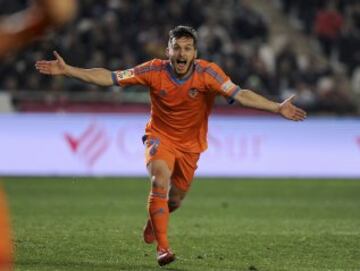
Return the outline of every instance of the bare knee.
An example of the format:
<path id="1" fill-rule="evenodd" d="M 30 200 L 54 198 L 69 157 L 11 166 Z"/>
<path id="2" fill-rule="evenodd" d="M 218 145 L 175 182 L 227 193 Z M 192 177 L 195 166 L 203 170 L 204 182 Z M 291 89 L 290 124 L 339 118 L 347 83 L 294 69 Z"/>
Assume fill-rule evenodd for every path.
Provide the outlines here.
<path id="1" fill-rule="evenodd" d="M 151 162 L 148 166 L 148 170 L 150 175 L 151 183 L 152 187 L 156 187 L 166 189 L 170 188 L 169 187 L 171 172 L 167 165 L 165 161 L 159 160 L 160 161 L 155 161 Z"/>
<path id="2" fill-rule="evenodd" d="M 169 185 L 169 182 L 167 178 L 159 174 L 155 174 L 151 176 L 151 183 L 152 187 L 159 188 L 168 189 Z"/>

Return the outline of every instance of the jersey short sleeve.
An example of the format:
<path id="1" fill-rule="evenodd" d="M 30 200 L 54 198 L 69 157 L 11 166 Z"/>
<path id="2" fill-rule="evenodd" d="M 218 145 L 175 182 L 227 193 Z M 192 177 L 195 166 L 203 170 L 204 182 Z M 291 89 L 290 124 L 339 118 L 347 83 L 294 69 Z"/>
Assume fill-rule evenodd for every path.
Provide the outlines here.
<path id="1" fill-rule="evenodd" d="M 113 71 L 112 74 L 112 78 L 114 85 L 118 85 L 122 87 L 134 85 L 139 85 L 150 86 L 151 82 L 151 78 L 152 72 L 154 69 L 154 61 L 149 61 L 130 69 Z"/>
<path id="2" fill-rule="evenodd" d="M 207 86 L 210 90 L 214 91 L 223 96 L 227 98 L 230 103 L 232 103 L 234 98 L 237 93 L 241 90 L 240 87 L 233 83 L 231 80 L 224 72 L 219 66 L 214 63 L 210 63 L 205 69 L 205 81 Z"/>

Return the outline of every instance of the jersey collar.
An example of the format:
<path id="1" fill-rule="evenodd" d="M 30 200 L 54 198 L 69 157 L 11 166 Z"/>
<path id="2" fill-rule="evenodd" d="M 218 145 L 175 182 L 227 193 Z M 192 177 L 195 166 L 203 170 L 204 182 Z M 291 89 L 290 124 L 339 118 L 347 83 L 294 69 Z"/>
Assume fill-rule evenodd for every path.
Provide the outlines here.
<path id="1" fill-rule="evenodd" d="M 167 63 L 166 68 L 167 71 L 169 75 L 171 80 L 176 84 L 180 85 L 185 83 L 193 74 L 195 70 L 196 61 L 195 59 L 193 66 L 193 70 L 190 74 L 185 77 L 181 79 L 178 78 L 175 73 L 172 67 L 171 66 L 170 62 Z"/>

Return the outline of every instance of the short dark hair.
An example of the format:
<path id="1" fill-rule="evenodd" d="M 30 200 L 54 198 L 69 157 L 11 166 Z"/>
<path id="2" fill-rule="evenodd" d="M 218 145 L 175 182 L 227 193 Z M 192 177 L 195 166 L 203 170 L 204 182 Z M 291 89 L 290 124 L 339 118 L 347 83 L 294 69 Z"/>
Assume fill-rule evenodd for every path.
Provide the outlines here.
<path id="1" fill-rule="evenodd" d="M 183 37 L 188 37 L 193 39 L 195 48 L 197 47 L 197 43 L 198 37 L 197 32 L 194 28 L 189 26 L 183 26 L 181 25 L 177 26 L 169 31 L 169 44 L 173 38 L 177 38 L 176 39 Z"/>

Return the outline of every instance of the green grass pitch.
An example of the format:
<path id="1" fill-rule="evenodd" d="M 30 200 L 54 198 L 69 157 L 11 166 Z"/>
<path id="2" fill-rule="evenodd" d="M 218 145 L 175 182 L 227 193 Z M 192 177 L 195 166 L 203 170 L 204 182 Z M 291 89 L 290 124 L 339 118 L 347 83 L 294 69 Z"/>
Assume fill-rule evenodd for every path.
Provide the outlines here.
<path id="1" fill-rule="evenodd" d="M 213 271 L 240 270 L 277 271 L 360 270 L 360 180 L 237 180 L 196 179 L 181 209 L 171 215 L 169 235 L 172 248 L 177 255 L 177 261 L 164 268 L 158 267 L 155 258 L 155 248 L 142 242 L 142 229 L 146 216 L 146 204 L 149 185 L 146 179 L 26 178 L 4 178 L 3 182 L 10 206 L 16 255 L 16 271 L 42 271 L 137 270 Z"/>

